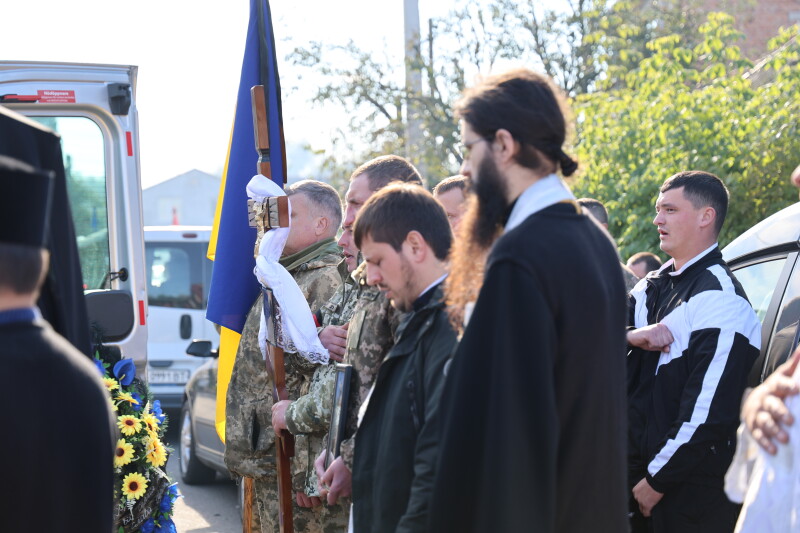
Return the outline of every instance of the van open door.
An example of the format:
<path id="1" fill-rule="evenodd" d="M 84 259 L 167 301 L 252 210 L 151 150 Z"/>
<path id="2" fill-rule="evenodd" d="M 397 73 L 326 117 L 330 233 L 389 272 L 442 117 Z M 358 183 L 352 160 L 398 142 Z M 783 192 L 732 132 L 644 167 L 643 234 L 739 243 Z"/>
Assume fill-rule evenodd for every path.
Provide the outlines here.
<path id="1" fill-rule="evenodd" d="M 104 332 L 106 344 L 119 347 L 124 357 L 132 358 L 136 363 L 138 375 L 146 378 L 147 318 L 138 145 L 138 124 L 135 98 L 137 66 L 0 61 L 0 105 L 25 116 L 57 132 L 61 138 L 69 201 L 77 239 L 89 320 L 98 323 Z"/>

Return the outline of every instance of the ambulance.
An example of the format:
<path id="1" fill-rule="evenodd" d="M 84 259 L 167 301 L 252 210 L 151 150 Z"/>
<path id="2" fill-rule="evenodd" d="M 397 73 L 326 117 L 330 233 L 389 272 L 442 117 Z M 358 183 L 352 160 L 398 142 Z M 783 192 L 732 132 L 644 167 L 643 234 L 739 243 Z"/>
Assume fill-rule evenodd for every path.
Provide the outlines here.
<path id="1" fill-rule="evenodd" d="M 105 335 L 104 342 L 121 350 L 123 356 L 135 360 L 138 375 L 146 379 L 148 322 L 142 219 L 138 131 L 136 100 L 137 66 L 10 61 L 0 61 L 0 110 L 20 114 L 60 134 L 67 182 L 67 191 L 77 239 L 89 319 L 100 327 Z"/>

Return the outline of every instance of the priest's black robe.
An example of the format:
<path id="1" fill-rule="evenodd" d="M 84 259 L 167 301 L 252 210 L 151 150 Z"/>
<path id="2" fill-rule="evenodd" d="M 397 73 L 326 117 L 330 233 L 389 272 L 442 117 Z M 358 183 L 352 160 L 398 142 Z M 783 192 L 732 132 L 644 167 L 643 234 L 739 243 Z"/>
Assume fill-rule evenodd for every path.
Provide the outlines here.
<path id="1" fill-rule="evenodd" d="M 85 299 L 79 254 L 68 195 L 60 138 L 50 130 L 0 106 L 0 154 L 24 161 L 37 169 L 55 172 L 53 187 L 47 246 L 50 256 L 50 263 L 37 305 L 46 321 L 61 335 L 87 356 L 91 356 L 91 333 Z"/>
<path id="2" fill-rule="evenodd" d="M 559 203 L 533 214 L 498 239 L 488 261 L 485 279 L 466 331 L 450 365 L 439 413 L 443 429 L 430 512 L 430 532 L 503 532 L 616 533 L 627 532 L 625 314 L 625 291 L 616 251 L 598 226 L 569 203 Z"/>
<path id="3" fill-rule="evenodd" d="M 0 499 L 0 531 L 35 533 L 110 533 L 113 525 L 114 483 L 113 464 L 116 430 L 112 422 L 109 398 L 95 365 L 41 320 L 34 323 L 0 324 L 0 461 L 3 483 Z"/>

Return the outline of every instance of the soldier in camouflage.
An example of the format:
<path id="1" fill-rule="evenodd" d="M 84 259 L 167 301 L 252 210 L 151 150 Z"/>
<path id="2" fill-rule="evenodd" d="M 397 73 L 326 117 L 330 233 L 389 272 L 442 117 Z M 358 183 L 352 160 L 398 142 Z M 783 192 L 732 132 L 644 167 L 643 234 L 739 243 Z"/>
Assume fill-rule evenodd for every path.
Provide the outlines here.
<path id="1" fill-rule="evenodd" d="M 367 285 L 365 265 L 361 264 L 352 274 L 358 292 L 353 315 L 348 326 L 345 350 L 345 363 L 353 366 L 353 377 L 347 409 L 347 424 L 340 456 L 334 460 L 327 472 L 324 472 L 325 453 L 322 447 L 317 452 L 322 451 L 315 461 L 315 470 L 320 479 L 319 486 L 327 487 L 319 493 L 326 497 L 329 505 L 334 505 L 340 497 L 348 496 L 350 492 L 350 474 L 353 460 L 354 440 L 357 424 L 357 414 L 368 394 L 383 358 L 394 343 L 394 333 L 400 321 L 400 315 L 378 289 Z M 382 156 L 364 164 L 353 173 L 346 196 L 346 210 L 343 228 L 351 230 L 357 214 L 361 207 L 373 193 L 393 182 L 404 182 L 422 185 L 422 180 L 416 169 L 406 160 L 397 156 Z M 333 374 L 322 390 L 333 390 Z M 327 403 L 331 403 L 331 396 L 329 392 Z"/>
<path id="2" fill-rule="evenodd" d="M 305 493 L 315 507 L 320 504 L 317 482 L 313 461 L 317 453 L 324 445 L 324 439 L 330 423 L 335 366 L 333 359 L 328 365 L 318 365 L 304 395 L 293 401 L 281 401 L 272 406 L 272 423 L 275 430 L 286 429 L 296 437 L 295 456 L 293 462 L 293 475 L 303 479 Z M 347 325 L 353 313 L 358 294 L 358 286 L 350 275 L 357 264 L 358 250 L 353 246 L 352 231 L 348 229 L 344 231 L 338 243 L 343 250 L 345 257 L 337 267 L 341 278 L 341 285 L 334 295 L 317 313 L 321 325 L 318 329 L 321 340 L 332 356 L 344 355 L 344 339 L 346 339 Z M 349 507 L 341 505 L 333 505 L 314 510 L 322 515 L 323 531 L 343 531 L 348 525 Z"/>
<path id="3" fill-rule="evenodd" d="M 277 475 L 274 462 L 274 432 L 271 426 L 271 386 L 258 341 L 263 298 L 259 297 L 249 312 L 237 351 L 226 400 L 226 436 L 225 461 L 230 471 L 239 476 L 253 478 L 255 482 L 255 498 L 258 511 L 253 513 L 256 531 L 270 533 L 279 531 L 278 520 Z M 341 281 L 336 267 L 341 260 L 340 250 L 333 238 L 341 219 L 339 196 L 333 188 L 321 183 L 307 180 L 286 188 L 291 204 L 291 230 L 280 262 L 292 275 L 315 313 L 333 296 Z M 306 388 L 316 367 L 297 354 L 285 354 L 287 390 L 291 398 L 298 398 Z M 295 501 L 295 532 L 323 532 L 318 512 L 299 506 Z M 302 494 L 305 482 L 301 476 L 293 479 L 293 489 Z"/>

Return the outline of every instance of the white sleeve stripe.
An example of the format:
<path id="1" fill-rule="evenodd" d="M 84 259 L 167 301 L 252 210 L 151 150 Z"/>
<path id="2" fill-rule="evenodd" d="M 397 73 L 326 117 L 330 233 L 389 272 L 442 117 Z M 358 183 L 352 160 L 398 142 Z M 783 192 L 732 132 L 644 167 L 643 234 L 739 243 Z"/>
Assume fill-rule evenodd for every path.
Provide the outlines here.
<path id="1" fill-rule="evenodd" d="M 717 340 L 717 349 L 704 377 L 700 393 L 697 398 L 690 419 L 682 424 L 677 434 L 673 439 L 669 439 L 665 445 L 648 466 L 649 473 L 654 477 L 663 468 L 681 446 L 689 442 L 699 426 L 707 421 L 710 408 L 721 377 L 727 363 L 728 357 L 734 341 L 735 335 L 734 330 L 723 330 Z"/>
<path id="2" fill-rule="evenodd" d="M 647 297 L 646 292 L 648 285 L 646 279 L 642 278 L 629 293 L 635 299 L 634 320 L 634 325 L 637 329 L 648 325 L 647 318 L 648 313 L 647 306 Z"/>

